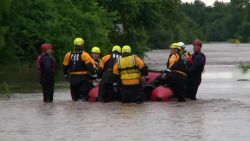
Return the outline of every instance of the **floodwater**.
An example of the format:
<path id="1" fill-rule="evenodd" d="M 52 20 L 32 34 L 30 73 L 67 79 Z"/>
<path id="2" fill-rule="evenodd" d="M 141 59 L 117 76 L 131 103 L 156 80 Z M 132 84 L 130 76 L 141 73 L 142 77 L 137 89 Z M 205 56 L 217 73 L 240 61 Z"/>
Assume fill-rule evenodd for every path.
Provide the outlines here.
<path id="1" fill-rule="evenodd" d="M 203 81 L 199 89 L 197 97 L 198 101 L 189 101 L 185 103 L 169 102 L 147 102 L 141 105 L 133 104 L 122 104 L 118 102 L 103 104 L 104 103 L 71 102 L 68 86 L 66 85 L 62 88 L 56 89 L 54 103 L 50 104 L 46 104 L 42 103 L 42 97 L 41 93 L 33 93 L 29 94 L 17 93 L 11 95 L 10 99 L 0 101 L 0 141 L 66 141 L 76 141 L 80 140 L 93 141 L 105 140 L 134 141 L 163 141 L 161 140 L 174 141 L 178 140 L 193 141 L 249 141 L 250 136 L 249 132 L 250 128 L 250 80 L 250 73 L 242 73 L 238 66 L 239 62 L 250 62 L 250 44 L 242 44 L 238 46 L 231 44 L 214 43 L 204 45 L 203 51 L 207 56 L 207 65 L 203 77 Z M 168 55 L 168 51 L 162 50 L 157 50 L 147 53 L 145 60 L 152 68 L 158 68 L 164 64 Z M 192 50 L 190 45 L 187 50 Z"/>

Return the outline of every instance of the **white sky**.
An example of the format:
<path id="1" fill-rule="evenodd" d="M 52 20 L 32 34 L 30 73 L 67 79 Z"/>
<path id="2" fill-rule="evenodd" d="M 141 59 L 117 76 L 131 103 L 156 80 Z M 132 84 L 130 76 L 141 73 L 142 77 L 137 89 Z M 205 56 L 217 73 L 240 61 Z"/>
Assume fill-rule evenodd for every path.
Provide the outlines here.
<path id="1" fill-rule="evenodd" d="M 202 1 L 207 5 L 211 5 L 209 6 L 213 5 L 213 4 L 216 0 L 200 0 Z M 194 2 L 194 0 L 180 0 L 183 2 Z M 218 1 L 226 2 L 230 2 L 230 0 L 217 0 Z"/>

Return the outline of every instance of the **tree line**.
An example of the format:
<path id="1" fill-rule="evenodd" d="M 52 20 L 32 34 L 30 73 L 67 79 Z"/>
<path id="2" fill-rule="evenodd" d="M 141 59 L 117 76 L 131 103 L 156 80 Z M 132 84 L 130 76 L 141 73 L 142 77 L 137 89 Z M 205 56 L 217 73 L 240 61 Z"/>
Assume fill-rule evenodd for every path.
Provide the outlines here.
<path id="1" fill-rule="evenodd" d="M 10 0 L 1 0 L 0 5 L 0 62 L 1 66 L 8 64 L 20 66 L 25 65 L 31 66 L 35 64 L 34 60 L 40 52 L 40 44 L 47 42 L 53 44 L 57 60 L 61 62 L 66 52 L 73 49 L 73 39 L 79 36 L 84 38 L 86 42 L 86 50 L 90 50 L 94 46 L 100 46 L 103 55 L 111 51 L 112 45 L 123 45 L 127 44 L 131 45 L 134 52 L 141 55 L 147 50 L 159 48 L 168 48 L 169 44 L 176 41 L 182 41 L 189 44 L 193 39 L 198 38 L 208 42 L 215 41 L 231 41 L 238 39 L 242 42 L 250 42 L 250 7 L 249 0 L 233 0 L 229 3 L 215 2 L 213 7 L 207 6 L 202 2 L 197 0 L 193 3 L 183 3 L 179 0 L 78 0 L 22 0 L 18 1 Z"/>

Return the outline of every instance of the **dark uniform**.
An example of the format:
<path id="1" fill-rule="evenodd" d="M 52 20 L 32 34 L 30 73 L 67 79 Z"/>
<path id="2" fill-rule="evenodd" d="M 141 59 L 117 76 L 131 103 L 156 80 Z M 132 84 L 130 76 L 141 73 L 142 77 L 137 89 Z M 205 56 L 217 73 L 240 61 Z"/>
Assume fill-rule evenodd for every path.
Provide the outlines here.
<path id="1" fill-rule="evenodd" d="M 199 84 L 200 86 L 202 73 L 204 71 L 204 67 L 206 62 L 206 57 L 203 53 L 199 52 L 200 53 L 195 53 L 193 54 L 189 65 L 188 66 L 188 80 L 187 87 L 188 85 L 187 94 L 187 98 L 194 99 L 192 100 L 196 100 L 196 95 L 198 90 Z"/>
<path id="2" fill-rule="evenodd" d="M 53 56 L 46 53 L 42 53 L 38 58 L 37 63 L 38 70 L 40 71 L 40 82 L 42 86 L 43 92 L 43 101 L 46 102 L 53 102 L 54 84 L 55 83 L 54 80 L 55 69 L 56 67 L 55 58 Z"/>
<path id="3" fill-rule="evenodd" d="M 94 70 L 96 69 L 94 61 L 89 54 L 81 50 L 77 50 L 79 51 L 72 52 L 68 52 L 65 56 L 63 64 L 64 70 L 64 75 L 69 77 L 72 100 L 75 101 L 79 100 L 80 98 L 84 100 L 88 100 L 88 94 L 91 88 L 93 88 L 93 85 L 91 79 L 92 79 L 91 76 L 95 74 L 96 71 Z"/>
<path id="4" fill-rule="evenodd" d="M 180 102 L 185 101 L 186 91 L 187 73 L 186 75 L 187 67 L 187 60 L 185 56 L 183 54 L 179 53 L 174 53 L 176 54 L 171 54 L 169 57 L 167 65 L 167 68 L 171 70 L 171 74 L 170 72 L 167 76 L 167 82 L 168 86 L 170 86 L 174 91 L 176 96 Z"/>
<path id="5" fill-rule="evenodd" d="M 113 71 L 114 74 L 119 75 L 122 82 L 121 91 L 121 99 L 123 103 L 127 103 L 131 102 L 142 103 L 144 98 L 142 91 L 141 76 L 146 76 L 148 75 L 148 71 L 146 66 L 145 66 L 143 61 L 138 57 L 136 55 L 124 54 L 123 55 L 114 66 Z"/>
<path id="6" fill-rule="evenodd" d="M 115 92 L 113 88 L 113 84 L 115 80 L 115 76 L 113 73 L 113 68 L 115 64 L 120 57 L 121 56 L 119 52 L 115 51 L 110 54 L 103 57 L 100 62 L 99 66 L 100 70 L 101 80 L 99 88 L 98 100 L 101 101 L 106 102 L 110 100 L 110 99 L 115 100 L 120 100 L 120 98 L 118 92 Z"/>

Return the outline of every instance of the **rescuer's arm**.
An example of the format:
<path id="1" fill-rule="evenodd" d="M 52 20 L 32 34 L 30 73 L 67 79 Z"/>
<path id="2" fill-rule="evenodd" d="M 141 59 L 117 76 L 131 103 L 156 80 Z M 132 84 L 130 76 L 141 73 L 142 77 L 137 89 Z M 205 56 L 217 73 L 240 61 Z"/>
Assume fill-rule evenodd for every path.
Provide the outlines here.
<path id="1" fill-rule="evenodd" d="M 87 71 L 92 75 L 96 75 L 96 68 L 95 70 L 96 66 L 94 61 L 88 53 L 84 52 L 84 54 L 83 52 L 81 57 L 82 61 L 84 61 L 86 66 Z"/>
<path id="2" fill-rule="evenodd" d="M 67 78 L 68 78 L 69 65 L 70 59 L 70 55 L 71 53 L 70 52 L 66 54 L 64 58 L 63 65 L 63 69 L 64 77 Z"/>
<path id="3" fill-rule="evenodd" d="M 144 76 L 148 76 L 148 69 L 147 64 L 146 66 L 142 59 L 136 56 L 135 61 L 136 59 L 136 63 L 138 67 L 141 72 L 141 75 Z"/>

